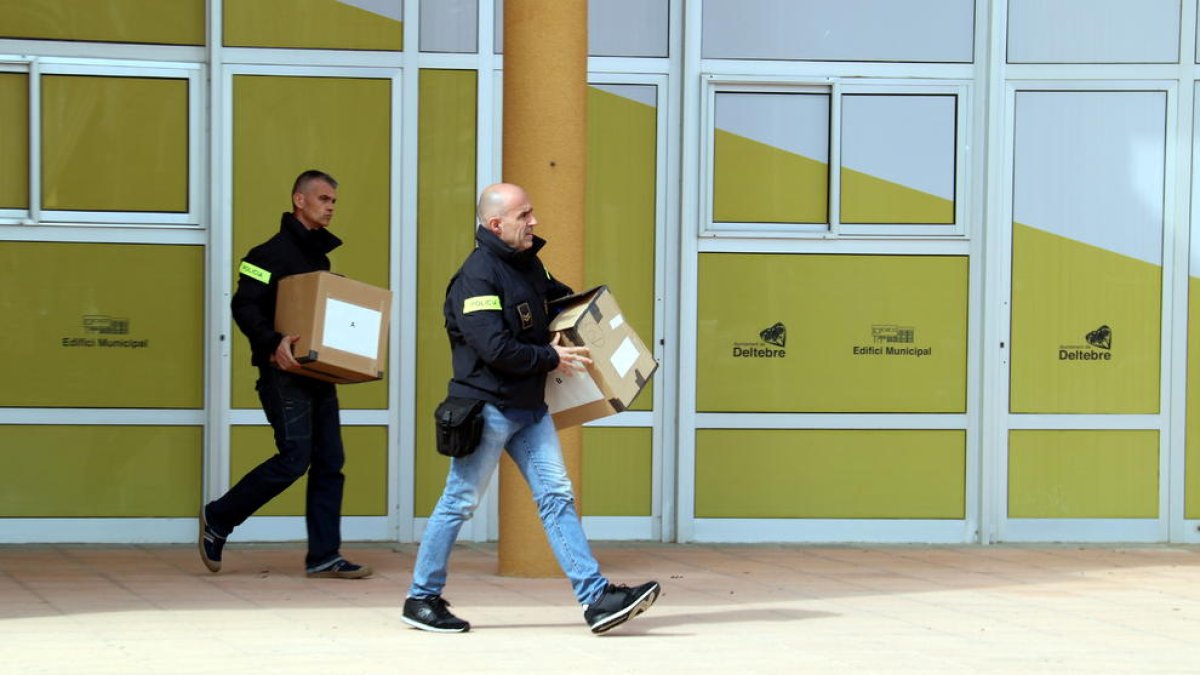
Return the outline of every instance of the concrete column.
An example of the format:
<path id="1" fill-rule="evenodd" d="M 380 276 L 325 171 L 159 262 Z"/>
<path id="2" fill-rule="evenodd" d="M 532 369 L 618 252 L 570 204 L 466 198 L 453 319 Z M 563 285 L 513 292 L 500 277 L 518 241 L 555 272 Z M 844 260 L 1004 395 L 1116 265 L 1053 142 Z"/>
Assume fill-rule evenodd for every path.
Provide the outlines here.
<path id="1" fill-rule="evenodd" d="M 553 276 L 582 291 L 584 254 L 586 161 L 587 0 L 506 0 L 504 10 L 503 133 L 503 180 L 526 188 L 540 224 L 534 232 L 549 242 L 540 256 Z M 499 571 L 503 576 L 552 577 L 562 573 L 550 549 L 529 490 L 514 463 L 505 455 L 500 466 L 500 512 Z M 560 432 L 563 452 L 578 502 L 580 497 L 582 429 L 574 428 Z"/>

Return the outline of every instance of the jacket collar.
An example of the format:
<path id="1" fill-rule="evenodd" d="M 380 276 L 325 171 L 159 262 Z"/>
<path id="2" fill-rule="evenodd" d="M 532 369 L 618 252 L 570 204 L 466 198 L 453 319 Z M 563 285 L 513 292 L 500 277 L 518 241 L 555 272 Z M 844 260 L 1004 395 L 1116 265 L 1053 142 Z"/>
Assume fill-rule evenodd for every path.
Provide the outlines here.
<path id="1" fill-rule="evenodd" d="M 538 252 L 545 246 L 546 241 L 534 234 L 533 239 L 533 245 L 527 249 L 518 251 L 510 247 L 489 230 L 481 226 L 476 227 L 476 241 L 479 247 L 490 252 L 514 266 L 526 266 L 537 257 Z"/>
<path id="2" fill-rule="evenodd" d="M 324 228 L 309 231 L 291 212 L 283 212 L 281 220 L 280 231 L 290 234 L 306 252 L 323 255 L 327 254 L 342 244 L 340 239 Z"/>

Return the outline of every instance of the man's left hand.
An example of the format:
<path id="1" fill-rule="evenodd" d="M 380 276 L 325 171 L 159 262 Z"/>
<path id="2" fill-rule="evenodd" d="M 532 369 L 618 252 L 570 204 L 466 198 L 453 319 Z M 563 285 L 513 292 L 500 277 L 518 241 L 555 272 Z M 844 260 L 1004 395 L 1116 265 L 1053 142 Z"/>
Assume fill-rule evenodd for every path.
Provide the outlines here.
<path id="1" fill-rule="evenodd" d="M 559 357 L 559 363 L 555 371 L 570 376 L 576 372 L 586 370 L 587 366 L 593 363 L 588 356 L 590 352 L 589 348 L 582 346 L 578 347 L 562 345 L 562 333 L 556 333 L 554 338 L 550 344 L 555 350 Z"/>

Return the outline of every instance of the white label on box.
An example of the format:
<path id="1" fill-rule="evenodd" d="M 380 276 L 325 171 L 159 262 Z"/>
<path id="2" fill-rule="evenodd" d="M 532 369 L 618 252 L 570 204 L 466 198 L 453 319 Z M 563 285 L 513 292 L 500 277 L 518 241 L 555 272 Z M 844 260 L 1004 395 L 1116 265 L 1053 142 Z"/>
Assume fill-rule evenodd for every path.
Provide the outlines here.
<path id="1" fill-rule="evenodd" d="M 624 378 L 629 371 L 636 362 L 639 355 L 639 351 L 630 337 L 626 337 L 618 348 L 610 358 L 610 362 L 620 377 Z"/>
<path id="2" fill-rule="evenodd" d="M 619 314 L 609 321 L 609 325 L 610 329 L 614 330 L 624 324 L 623 315 Z"/>
<path id="3" fill-rule="evenodd" d="M 382 317 L 382 312 L 330 298 L 326 302 L 323 332 L 323 345 L 332 348 L 372 359 L 378 358 L 379 334 Z"/>
<path id="4" fill-rule="evenodd" d="M 545 386 L 545 400 L 551 414 L 570 409 L 589 403 L 604 399 L 603 394 L 590 375 L 585 372 L 578 372 L 570 376 L 555 372 L 551 372 L 547 376 Z"/>

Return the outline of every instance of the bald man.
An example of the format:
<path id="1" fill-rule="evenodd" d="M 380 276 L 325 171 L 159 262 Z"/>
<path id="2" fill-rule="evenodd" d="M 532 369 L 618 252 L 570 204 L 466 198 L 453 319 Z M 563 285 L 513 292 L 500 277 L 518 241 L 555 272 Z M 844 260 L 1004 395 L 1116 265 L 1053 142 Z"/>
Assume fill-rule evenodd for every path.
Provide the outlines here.
<path id="1" fill-rule="evenodd" d="M 584 619 L 594 633 L 604 633 L 645 611 L 655 602 L 661 587 L 652 581 L 633 588 L 611 584 L 602 574 L 581 526 L 556 430 L 543 399 L 547 372 L 577 373 L 591 363 L 586 347 L 565 346 L 551 340 L 549 300 L 571 294 L 570 288 L 553 278 L 536 255 L 546 242 L 532 233 L 538 224 L 529 196 L 519 186 L 501 183 L 483 189 L 477 207 L 476 246 L 450 281 L 444 306 L 445 323 L 452 349 L 453 375 L 448 388 L 450 397 L 482 401 L 483 431 L 479 444 L 470 455 L 452 458 L 445 489 L 426 525 L 402 616 L 413 627 L 436 632 L 467 632 L 470 624 L 452 614 L 441 594 L 446 583 L 449 558 L 460 529 L 476 509 L 504 450 L 508 452 L 528 483 L 552 549 L 584 611 Z"/>

